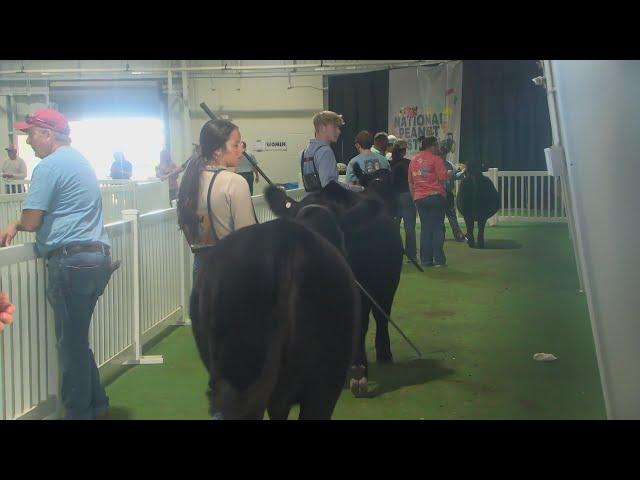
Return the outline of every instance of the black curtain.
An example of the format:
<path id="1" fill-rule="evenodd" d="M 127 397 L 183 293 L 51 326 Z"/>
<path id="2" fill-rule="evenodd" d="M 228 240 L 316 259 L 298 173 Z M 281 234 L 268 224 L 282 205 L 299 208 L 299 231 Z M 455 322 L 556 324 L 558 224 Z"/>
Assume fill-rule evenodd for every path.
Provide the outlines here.
<path id="1" fill-rule="evenodd" d="M 388 70 L 367 73 L 346 75 L 330 76 L 328 84 L 328 109 L 343 115 L 345 125 L 342 129 L 342 133 L 336 144 L 332 146 L 338 163 L 346 163 L 357 154 L 354 144 L 357 133 L 362 130 L 367 130 L 374 134 L 379 131 L 388 131 L 388 111 L 389 79 Z"/>
<path id="2" fill-rule="evenodd" d="M 487 168 L 496 167 L 502 170 L 547 170 L 543 149 L 551 145 L 552 140 L 550 122 L 545 89 L 533 85 L 532 78 L 542 74 L 534 60 L 507 61 L 486 61 L 464 60 L 463 67 L 460 162 L 483 162 Z"/>

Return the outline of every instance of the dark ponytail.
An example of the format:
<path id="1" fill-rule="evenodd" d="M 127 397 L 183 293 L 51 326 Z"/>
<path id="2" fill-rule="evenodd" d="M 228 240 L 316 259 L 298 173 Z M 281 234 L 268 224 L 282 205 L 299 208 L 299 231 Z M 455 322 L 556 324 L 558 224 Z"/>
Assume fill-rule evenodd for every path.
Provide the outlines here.
<path id="1" fill-rule="evenodd" d="M 196 213 L 198 204 L 200 177 L 206 166 L 206 162 L 212 159 L 216 150 L 223 149 L 232 132 L 238 128 L 235 124 L 226 120 L 210 120 L 204 124 L 200 132 L 200 145 L 196 147 L 190 157 L 179 188 L 177 212 L 179 226 L 184 232 L 189 234 L 189 238 L 195 238 L 198 233 L 198 219 Z"/>

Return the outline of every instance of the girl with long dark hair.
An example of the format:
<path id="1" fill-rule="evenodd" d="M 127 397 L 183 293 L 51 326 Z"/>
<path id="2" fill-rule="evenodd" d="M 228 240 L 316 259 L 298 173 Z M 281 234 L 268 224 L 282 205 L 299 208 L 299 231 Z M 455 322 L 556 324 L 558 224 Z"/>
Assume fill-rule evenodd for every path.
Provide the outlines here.
<path id="1" fill-rule="evenodd" d="M 210 120 L 203 125 L 200 134 L 200 154 L 193 157 L 186 168 L 178 193 L 178 222 L 194 253 L 193 275 L 194 280 L 205 259 L 208 252 L 218 241 L 230 233 L 243 227 L 257 223 L 247 183 L 244 178 L 228 169 L 235 168 L 240 160 L 243 150 L 240 132 L 237 126 L 226 120 Z"/>

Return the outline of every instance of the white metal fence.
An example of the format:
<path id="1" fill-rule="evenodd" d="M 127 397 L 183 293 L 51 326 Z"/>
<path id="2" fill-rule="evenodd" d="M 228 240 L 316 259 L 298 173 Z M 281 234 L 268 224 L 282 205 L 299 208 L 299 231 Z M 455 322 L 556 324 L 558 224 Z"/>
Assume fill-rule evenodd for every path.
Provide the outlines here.
<path id="1" fill-rule="evenodd" d="M 546 171 L 501 171 L 496 168 L 491 168 L 483 174 L 492 180 L 499 194 L 500 200 L 500 207 L 496 215 L 489 220 L 489 225 L 495 225 L 501 221 L 567 222 L 565 206 L 563 199 L 562 183 L 560 177 L 549 176 Z M 456 182 L 456 194 L 460 182 Z"/>
<path id="2" fill-rule="evenodd" d="M 169 207 L 169 192 L 167 182 L 153 181 L 140 182 L 134 181 L 102 180 L 100 182 L 104 219 L 105 225 L 120 220 L 122 211 L 126 209 L 136 209 L 143 213 Z M 26 197 L 26 193 L 5 194 L 0 193 L 0 228 L 4 228 L 7 224 L 20 218 L 23 202 Z M 35 241 L 35 234 L 29 232 L 19 232 L 14 240 L 15 244 Z M 30 181 L 24 181 L 27 186 Z"/>
<path id="3" fill-rule="evenodd" d="M 101 373 L 107 368 L 141 360 L 142 345 L 170 324 L 185 319 L 186 293 L 190 289 L 191 277 L 185 274 L 184 261 L 185 242 L 177 229 L 176 209 L 165 209 L 138 216 L 134 210 L 133 217 L 106 226 L 112 246 L 112 259 L 121 261 L 122 265 L 113 275 L 104 293 L 97 302 L 89 333 L 90 344 Z M 10 300 L 17 306 L 13 324 L 0 335 L 0 420 L 22 418 L 43 418 L 57 415 L 59 408 L 58 395 L 59 381 L 53 313 L 45 297 L 46 277 L 45 261 L 38 257 L 33 243 L 0 249 L 0 291 L 8 292 Z"/>
<path id="4" fill-rule="evenodd" d="M 562 183 L 560 177 L 549 176 L 547 172 L 541 171 L 500 171 L 496 169 L 491 169 L 486 174 L 494 183 L 499 193 L 501 201 L 500 209 L 496 216 L 498 221 L 518 220 L 523 221 L 562 222 L 567 222 L 565 207 L 563 200 Z"/>

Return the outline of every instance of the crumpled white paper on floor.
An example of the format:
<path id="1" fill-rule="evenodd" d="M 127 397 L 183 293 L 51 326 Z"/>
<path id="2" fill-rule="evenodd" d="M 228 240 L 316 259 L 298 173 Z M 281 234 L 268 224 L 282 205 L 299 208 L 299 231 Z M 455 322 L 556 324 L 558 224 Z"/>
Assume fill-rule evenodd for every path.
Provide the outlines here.
<path id="1" fill-rule="evenodd" d="M 556 358 L 553 354 L 545 353 L 537 353 L 533 355 L 533 359 L 537 361 L 546 362 L 554 361 L 557 360 L 557 356 Z"/>

